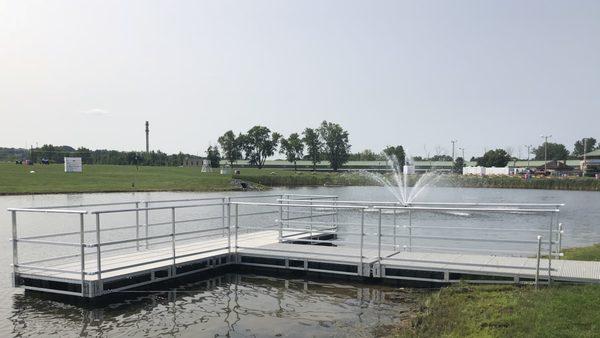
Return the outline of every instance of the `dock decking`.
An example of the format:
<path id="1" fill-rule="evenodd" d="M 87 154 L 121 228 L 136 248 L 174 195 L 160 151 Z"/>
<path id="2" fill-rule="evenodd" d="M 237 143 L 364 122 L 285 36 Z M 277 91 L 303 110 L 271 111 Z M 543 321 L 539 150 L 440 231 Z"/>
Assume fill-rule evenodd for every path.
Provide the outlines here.
<path id="1" fill-rule="evenodd" d="M 34 269 L 21 268 L 16 279 L 18 284 L 28 289 L 48 291 L 53 288 L 55 292 L 92 297 L 115 292 L 171 278 L 199 272 L 226 265 L 243 265 L 359 276 L 363 277 L 447 283 L 457 282 L 469 276 L 472 282 L 516 283 L 531 282 L 535 279 L 537 260 L 533 258 L 417 252 L 395 252 L 385 249 L 380 260 L 377 249 L 364 249 L 361 260 L 359 247 L 331 246 L 291 243 L 295 239 L 308 239 L 309 235 L 302 233 L 289 235 L 287 243 L 279 243 L 278 231 L 261 231 L 239 236 L 237 252 L 222 247 L 227 246 L 228 238 L 219 238 L 198 242 L 177 244 L 176 251 L 178 256 L 186 256 L 172 261 L 172 247 L 162 248 L 104 257 L 102 261 L 102 274 L 100 280 L 97 275 L 98 267 L 93 259 L 85 268 L 85 283 L 81 292 L 81 276 L 76 273 L 53 271 L 40 272 Z M 600 283 L 600 262 L 552 260 L 551 280 L 558 282 Z M 48 267 L 58 270 L 76 270 L 79 266 L 79 260 L 75 259 L 71 262 Z M 541 280 L 547 280 L 548 260 L 541 259 Z M 324 235 L 314 234 L 311 238 L 317 239 Z"/>
<path id="2" fill-rule="evenodd" d="M 10 209 L 13 221 L 13 284 L 26 289 L 91 298 L 195 273 L 202 272 L 226 266 L 245 266 L 355 276 L 362 278 L 438 283 L 451 283 L 462 281 L 477 283 L 600 283 L 600 262 L 561 260 L 562 223 L 558 223 L 558 207 L 554 205 L 511 204 L 498 207 L 490 203 L 479 204 L 408 206 L 398 206 L 387 203 L 362 205 L 366 202 L 340 202 L 330 196 L 319 196 L 307 201 L 286 199 L 282 196 L 276 203 L 254 202 L 236 202 L 223 198 L 187 200 L 180 206 L 149 206 L 150 202 L 133 202 L 136 208 L 93 211 L 51 208 L 41 209 Z M 504 231 L 503 237 L 443 235 L 414 235 L 413 230 L 432 226 L 416 227 L 410 213 L 437 212 L 450 210 L 487 213 L 519 212 L 520 218 L 530 214 L 550 215 L 547 229 L 524 229 L 528 236 L 539 231 L 536 240 L 525 238 L 513 228 L 453 226 L 449 229 Z M 80 221 L 79 231 L 18 237 L 17 212 L 24 213 L 75 215 Z M 432 247 L 431 251 L 412 244 L 414 240 L 425 241 L 429 239 L 471 243 L 480 239 L 483 243 L 501 243 L 501 251 L 507 252 L 506 244 L 517 243 L 531 251 L 516 251 L 505 254 L 473 254 L 468 247 Z M 78 247 L 80 253 L 56 257 L 56 252 L 48 251 L 49 258 L 19 262 L 19 243 L 40 245 Z M 100 216 L 107 214 L 134 214 L 136 225 L 102 226 Z M 217 209 L 221 216 L 198 217 L 184 211 L 194 208 L 204 210 L 211 207 Z M 102 241 L 101 233 L 134 230 L 134 238 L 124 238 L 117 234 Z M 262 226 L 256 220 L 244 224 L 239 220 L 244 217 L 265 217 L 259 221 L 270 225 Z M 152 223 L 152 213 L 166 212 L 170 220 L 159 219 Z M 86 214 L 96 221 L 94 229 L 84 226 Z M 61 236 L 79 236 L 79 244 L 62 240 Z M 404 226 L 397 223 L 397 210 L 406 215 Z M 161 228 L 162 234 L 149 235 L 149 228 Z M 372 213 L 370 223 L 365 222 L 365 211 Z M 342 238 L 338 237 L 340 226 L 347 227 Z M 277 215 L 274 223 L 267 220 L 270 214 Z M 346 220 L 339 220 L 340 212 L 346 212 Z M 245 214 L 240 209 L 258 208 Z M 215 220 L 219 225 L 201 223 Z M 348 236 L 355 236 L 359 241 L 348 240 Z M 155 204 L 178 201 L 154 201 Z M 385 217 L 394 222 L 386 225 Z M 143 225 L 140 218 L 145 213 Z M 403 245 L 395 243 L 404 239 Z"/>

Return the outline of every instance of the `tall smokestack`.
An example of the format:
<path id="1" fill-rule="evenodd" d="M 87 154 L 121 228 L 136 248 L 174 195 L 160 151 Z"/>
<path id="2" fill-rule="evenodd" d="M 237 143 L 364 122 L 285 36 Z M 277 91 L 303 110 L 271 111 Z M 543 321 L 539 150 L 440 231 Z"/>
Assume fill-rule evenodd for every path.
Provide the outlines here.
<path id="1" fill-rule="evenodd" d="M 147 120 L 145 123 L 146 142 L 146 153 L 150 152 L 149 151 L 149 123 Z"/>

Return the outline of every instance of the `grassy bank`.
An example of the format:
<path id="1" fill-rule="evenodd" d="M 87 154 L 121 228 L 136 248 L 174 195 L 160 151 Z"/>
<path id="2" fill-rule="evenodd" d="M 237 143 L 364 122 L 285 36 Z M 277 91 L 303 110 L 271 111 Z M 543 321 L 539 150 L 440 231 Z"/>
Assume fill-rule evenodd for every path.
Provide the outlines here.
<path id="1" fill-rule="evenodd" d="M 0 164 L 0 194 L 55 193 L 82 192 L 111 192 L 134 191 L 180 190 L 193 191 L 219 191 L 236 189 L 230 182 L 232 178 L 213 173 L 202 174 L 198 168 L 154 167 L 139 167 L 139 171 L 135 166 L 97 165 L 89 165 L 84 167 L 83 173 L 64 173 L 63 165 L 48 165 L 23 166 L 11 164 Z M 36 173 L 29 173 L 32 169 Z"/>
<path id="2" fill-rule="evenodd" d="M 234 177 L 230 175 L 221 175 L 217 172 L 211 173 L 202 173 L 198 167 L 145 167 L 106 165 L 85 165 L 83 173 L 64 173 L 62 165 L 44 165 L 25 166 L 5 163 L 0 165 L 0 194 L 59 193 L 90 192 L 160 191 L 224 191 L 241 189 L 239 183 L 233 181 L 233 178 L 253 183 L 256 187 L 292 186 L 344 186 L 373 185 L 375 182 L 356 172 L 341 173 L 300 171 L 264 168 L 265 169 L 245 168 L 241 169 L 241 174 Z M 485 177 L 449 175 L 437 185 L 483 188 L 518 188 L 580 190 L 600 191 L 600 180 L 588 178 L 542 178 L 526 181 L 517 177 Z M 409 180 L 409 185 L 413 184 L 419 176 L 412 176 Z"/>
<path id="3" fill-rule="evenodd" d="M 225 191 L 242 189 L 236 180 L 244 180 L 252 183 L 259 188 L 266 186 L 336 185 L 356 185 L 369 183 L 358 174 L 295 172 L 290 170 L 243 168 L 241 176 L 222 175 L 217 172 L 209 173 L 202 173 L 199 167 L 156 167 L 144 166 L 140 167 L 119 165 L 85 165 L 82 173 L 64 173 L 63 165 L 42 165 L 26 166 L 11 164 L 0 164 L 0 194 L 59 193 L 92 192 L 160 191 Z"/>
<path id="4" fill-rule="evenodd" d="M 542 288 L 537 291 L 532 287 L 481 285 L 456 285 L 442 289 L 427 297 L 423 303 L 423 311 L 414 322 L 413 328 L 409 330 L 398 330 L 395 335 L 403 337 L 594 337 L 600 336 L 600 285 L 558 285 Z M 589 247 L 565 250 L 565 259 L 592 260 L 600 261 L 600 244 Z"/>
<path id="5" fill-rule="evenodd" d="M 347 173 L 297 171 L 299 172 L 290 171 L 266 169 L 259 170 L 243 169 L 242 174 L 235 177 L 243 180 L 256 183 L 265 186 L 273 187 L 278 186 L 287 186 L 291 187 L 296 186 L 349 186 L 374 185 L 373 181 L 356 172 Z"/>
<path id="6" fill-rule="evenodd" d="M 484 177 L 455 175 L 449 181 L 449 185 L 477 188 L 507 188 L 530 189 L 568 190 L 591 191 L 600 191 L 600 180 L 592 178 L 572 177 L 565 178 L 551 177 L 535 178 L 527 180 L 520 177 L 502 176 L 488 176 Z"/>

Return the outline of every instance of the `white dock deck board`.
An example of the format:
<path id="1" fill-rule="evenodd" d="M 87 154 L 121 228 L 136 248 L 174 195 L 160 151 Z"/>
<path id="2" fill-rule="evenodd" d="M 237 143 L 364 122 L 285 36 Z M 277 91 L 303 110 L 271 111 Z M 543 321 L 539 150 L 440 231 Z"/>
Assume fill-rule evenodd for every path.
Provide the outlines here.
<path id="1" fill-rule="evenodd" d="M 379 263 L 387 268 L 411 270 L 436 271 L 530 278 L 535 278 L 536 259 L 531 258 L 484 255 L 421 252 L 394 252 L 382 249 L 382 259 Z M 360 249 L 356 247 L 282 243 L 278 242 L 278 231 L 270 230 L 246 234 L 240 234 L 238 238 L 238 253 L 248 255 L 316 261 L 321 262 L 360 264 Z M 120 254 L 116 252 L 102 256 L 102 271 L 124 267 L 119 270 L 101 273 L 103 280 L 115 277 L 124 276 L 154 268 L 167 267 L 172 266 L 172 246 Z M 552 260 L 552 276 L 554 280 L 600 283 L 600 262 L 593 262 L 558 260 Z M 227 254 L 228 238 L 215 238 L 177 244 L 176 251 L 177 255 L 199 253 L 177 259 L 176 264 Z M 74 258 L 71 262 L 46 267 L 76 271 L 72 273 L 60 272 L 45 272 L 23 268 L 19 268 L 19 274 L 32 278 L 46 279 L 47 277 L 77 281 L 81 280 L 79 258 Z M 376 249 L 364 249 L 363 254 L 363 263 L 375 264 L 378 260 L 378 253 Z M 97 272 L 95 255 L 88 255 L 86 259 L 86 272 Z M 548 260 L 544 259 L 540 265 L 540 276 L 543 280 L 547 276 Z M 285 231 L 287 235 L 293 235 L 287 239 L 299 238 L 307 235 Z M 129 265 L 155 261 L 162 258 L 166 260 L 132 267 L 124 268 Z M 97 279 L 97 275 L 86 275 L 86 280 L 92 281 Z"/>

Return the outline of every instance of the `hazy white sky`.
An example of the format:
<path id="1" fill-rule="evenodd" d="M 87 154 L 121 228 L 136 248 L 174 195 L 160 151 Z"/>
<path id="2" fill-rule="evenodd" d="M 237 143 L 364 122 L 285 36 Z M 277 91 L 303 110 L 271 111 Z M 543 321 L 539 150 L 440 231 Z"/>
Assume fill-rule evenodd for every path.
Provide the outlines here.
<path id="1" fill-rule="evenodd" d="M 564 142 L 570 147 L 580 136 L 600 137 L 600 1 L 480 1 L 281 1 L 16 1 L 0 1 L 0 146 L 20 146 L 47 143 L 128 150 L 144 148 L 144 120 L 151 121 L 151 148 L 171 152 L 201 153 L 226 130 L 245 131 L 255 124 L 263 124 L 286 135 L 320 123 L 324 119 L 337 122 L 349 130 L 354 152 L 367 148 L 378 151 L 388 144 L 403 144 L 413 156 L 442 147 L 449 154 L 451 138 L 457 139 L 469 157 L 494 147 L 517 147 L 527 144 L 540 144 L 540 133 L 554 134 L 553 141 Z"/>

